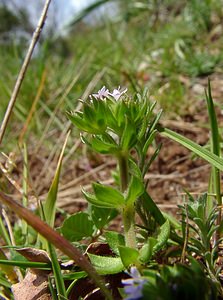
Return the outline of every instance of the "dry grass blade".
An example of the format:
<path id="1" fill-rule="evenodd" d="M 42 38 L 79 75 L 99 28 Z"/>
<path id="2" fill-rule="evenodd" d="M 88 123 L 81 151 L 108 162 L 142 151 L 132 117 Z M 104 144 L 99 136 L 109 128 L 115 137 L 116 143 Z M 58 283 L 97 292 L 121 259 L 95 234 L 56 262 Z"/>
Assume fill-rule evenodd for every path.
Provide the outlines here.
<path id="1" fill-rule="evenodd" d="M 52 169 L 53 172 L 50 172 L 50 168 L 53 164 L 53 159 L 58 157 L 55 155 L 58 151 L 59 148 L 60 150 L 60 145 L 63 143 L 64 137 L 67 133 L 70 126 L 68 123 L 68 125 L 64 127 L 64 129 L 60 135 L 52 150 L 44 164 L 44 166 L 40 173 L 36 179 L 34 184 L 39 193 L 43 187 L 39 186 L 38 187 L 40 180 L 41 182 L 41 178 L 45 178 L 45 180 L 44 181 L 47 186 L 49 182 L 50 182 L 54 175 L 54 172 Z"/>
<path id="2" fill-rule="evenodd" d="M 84 55 L 85 61 L 81 60 L 79 65 L 77 74 L 75 75 L 71 81 L 72 82 L 69 82 L 70 78 L 68 81 L 65 85 L 63 93 L 55 106 L 47 123 L 45 126 L 44 130 L 40 139 L 39 140 L 39 141 L 35 148 L 35 154 L 38 152 L 41 147 L 41 146 L 46 138 L 48 132 L 51 126 L 55 120 L 57 116 L 57 112 L 58 112 L 62 104 L 65 102 L 66 98 L 69 94 L 74 86 L 77 82 L 81 75 L 82 74 L 83 74 L 91 60 L 91 57 L 90 57 L 86 60 L 85 56 Z M 58 92 L 60 95 L 61 91 L 61 87 Z M 70 124 L 70 122 L 67 122 L 67 124 Z M 56 98 L 56 96 L 53 97 Z"/>
<path id="3" fill-rule="evenodd" d="M 28 116 L 20 134 L 19 139 L 19 144 L 22 145 L 22 143 L 24 136 L 28 129 L 28 125 L 29 125 L 36 108 L 36 106 L 41 95 L 43 90 L 44 85 L 46 80 L 46 76 L 47 74 L 46 69 L 44 69 L 40 83 L 36 96 L 34 100 Z"/>
<path id="4" fill-rule="evenodd" d="M 26 72 L 33 52 L 36 44 L 37 43 L 44 25 L 47 15 L 47 13 L 51 0 L 46 0 L 42 13 L 35 31 L 34 32 L 29 48 L 26 55 L 22 66 L 19 73 L 14 89 L 12 93 L 10 101 L 9 101 L 7 109 L 0 128 L 0 144 L 1 144 L 7 125 L 12 112 L 14 106 L 21 87 Z"/>

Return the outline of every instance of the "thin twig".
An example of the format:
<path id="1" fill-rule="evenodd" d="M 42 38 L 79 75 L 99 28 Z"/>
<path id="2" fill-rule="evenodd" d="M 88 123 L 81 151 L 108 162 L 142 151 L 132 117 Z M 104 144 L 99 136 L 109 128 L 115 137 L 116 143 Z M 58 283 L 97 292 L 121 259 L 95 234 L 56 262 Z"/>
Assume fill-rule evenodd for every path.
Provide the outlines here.
<path id="1" fill-rule="evenodd" d="M 19 139 L 19 145 L 22 145 L 23 139 L 28 129 L 28 125 L 30 124 L 31 120 L 36 108 L 36 106 L 41 96 L 46 79 L 47 71 L 48 70 L 44 69 L 39 86 L 38 90 L 33 102 L 27 118 L 23 127 L 20 134 Z"/>
<path id="2" fill-rule="evenodd" d="M 186 202 L 187 200 L 185 202 L 186 219 L 185 222 L 186 220 L 185 235 L 184 241 L 181 257 L 181 263 L 185 264 L 186 260 L 186 256 L 187 248 L 189 237 L 189 226 L 188 209 L 188 203 Z"/>
<path id="3" fill-rule="evenodd" d="M 47 14 L 47 13 L 51 0 L 46 0 L 42 13 L 35 31 L 34 31 L 32 39 L 28 50 L 16 81 L 14 89 L 12 93 L 10 101 L 9 101 L 7 109 L 0 128 L 0 144 L 1 144 L 7 125 L 12 112 L 14 106 L 21 87 L 26 72 L 33 52 L 36 44 L 37 43 L 46 20 Z"/>

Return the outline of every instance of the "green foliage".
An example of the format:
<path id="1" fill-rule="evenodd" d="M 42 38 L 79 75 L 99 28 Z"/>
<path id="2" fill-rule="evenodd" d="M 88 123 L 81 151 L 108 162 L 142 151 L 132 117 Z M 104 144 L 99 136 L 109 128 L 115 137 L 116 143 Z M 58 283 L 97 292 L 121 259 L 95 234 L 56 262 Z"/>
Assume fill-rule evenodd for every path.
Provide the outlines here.
<path id="1" fill-rule="evenodd" d="M 153 251 L 155 252 L 160 250 L 165 245 L 166 245 L 168 239 L 170 235 L 170 224 L 168 220 L 166 220 L 166 221 L 160 228 L 160 232 L 157 238 L 157 244 L 153 247 Z"/>
<path id="2" fill-rule="evenodd" d="M 186 237 L 186 233 L 185 231 L 188 226 L 189 230 L 194 233 L 189 234 L 188 247 L 189 250 L 194 252 L 203 258 L 206 264 L 207 269 L 211 277 L 215 277 L 216 275 L 215 265 L 216 255 L 216 247 L 212 242 L 220 225 L 220 224 L 215 225 L 219 214 L 219 210 L 215 207 L 209 212 L 207 204 L 207 194 L 205 194 L 198 198 L 199 199 L 195 199 L 190 195 L 188 195 L 188 203 L 182 207 L 183 224 L 182 231 Z"/>
<path id="3" fill-rule="evenodd" d="M 205 273 L 202 267 L 199 263 L 194 260 L 191 260 L 191 264 L 189 266 L 178 264 L 174 265 L 173 267 L 169 266 L 164 266 L 161 271 L 160 275 L 155 275 L 155 283 L 151 283 L 152 280 L 148 280 L 148 283 L 145 284 L 143 290 L 143 295 L 142 299 L 148 299 L 148 297 L 153 300 L 157 299 L 164 300 L 174 300 L 181 299 L 186 300 L 190 299 L 201 300 L 199 299 L 209 300 L 207 299 L 216 300 L 217 298 L 217 289 L 215 284 L 210 279 L 206 277 Z M 146 275 L 146 269 L 145 272 Z M 154 279 L 154 273 L 153 276 Z"/>
<path id="4" fill-rule="evenodd" d="M 94 223 L 90 219 L 88 214 L 83 212 L 79 212 L 71 216 L 67 219 L 64 222 L 62 228 L 61 226 L 61 231 L 64 237 L 65 237 L 72 242 L 81 240 L 85 238 L 92 237 L 94 231 L 93 227 Z"/>
<path id="5" fill-rule="evenodd" d="M 211 21 L 211 4 L 215 1 L 209 0 L 200 1 L 198 0 L 190 0 L 189 2 L 188 0 L 187 10 L 186 12 L 189 19 L 198 27 L 200 27 L 208 31 L 211 29 L 212 22 Z"/>
<path id="6" fill-rule="evenodd" d="M 136 199 L 137 199 L 141 196 L 144 191 L 144 186 L 141 179 L 133 176 L 132 177 L 129 184 L 127 192 L 125 198 L 125 204 L 129 206 L 134 205 Z"/>
<path id="7" fill-rule="evenodd" d="M 94 191 L 94 195 L 87 192 L 86 191 L 82 191 L 86 199 L 92 204 L 99 207 L 120 209 L 123 207 L 125 200 L 124 201 L 124 196 L 117 190 L 111 187 L 102 185 L 100 184 L 94 183 L 93 186 Z"/>
<path id="8" fill-rule="evenodd" d="M 111 274 L 115 274 L 120 272 L 125 269 L 125 268 L 120 257 L 112 257 L 100 256 L 88 253 L 88 255 L 90 259 L 91 262 L 96 269 L 99 274 L 104 275 Z"/>
<path id="9" fill-rule="evenodd" d="M 220 60 L 220 56 L 218 55 L 211 54 L 206 52 L 198 52 L 192 53 L 192 51 L 188 53 L 187 52 L 185 60 L 181 60 L 181 70 L 191 77 L 195 77 L 209 75 L 213 73 Z"/>
<path id="10" fill-rule="evenodd" d="M 117 210 L 113 209 L 109 209 L 97 207 L 98 206 L 91 205 L 89 211 L 90 214 L 93 222 L 97 229 L 101 230 L 104 227 L 109 224 L 110 221 L 116 217 L 118 213 Z"/>
<path id="11" fill-rule="evenodd" d="M 0 29 L 0 33 L 5 33 L 10 31 L 11 30 L 16 28 L 19 24 L 19 19 L 15 16 L 13 12 L 9 10 L 6 6 L 0 6 L 0 16 L 1 22 Z"/>
<path id="12" fill-rule="evenodd" d="M 154 237 L 149 237 L 140 250 L 140 256 L 139 258 L 140 262 L 144 263 L 144 264 L 149 262 L 154 254 L 154 248 L 157 244 L 157 239 L 153 238 Z"/>
<path id="13" fill-rule="evenodd" d="M 117 232 L 109 231 L 108 230 L 105 234 L 105 237 L 107 242 L 109 246 L 116 255 L 119 255 L 119 247 L 125 245 L 125 241 L 124 236 Z"/>
<path id="14" fill-rule="evenodd" d="M 126 269 L 131 265 L 136 265 L 138 264 L 139 252 L 135 249 L 129 247 L 123 246 L 119 246 L 119 254 L 123 264 L 124 265 Z"/>

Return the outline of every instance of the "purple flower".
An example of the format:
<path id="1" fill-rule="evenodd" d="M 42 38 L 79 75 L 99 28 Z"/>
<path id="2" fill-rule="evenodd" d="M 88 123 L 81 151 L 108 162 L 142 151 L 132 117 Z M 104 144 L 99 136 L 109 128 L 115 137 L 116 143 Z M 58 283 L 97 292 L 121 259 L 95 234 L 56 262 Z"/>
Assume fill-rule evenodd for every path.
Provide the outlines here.
<path id="1" fill-rule="evenodd" d="M 123 90 L 122 91 L 120 86 L 119 85 L 118 89 L 114 89 L 112 93 L 109 93 L 109 95 L 110 95 L 117 101 L 121 96 L 127 92 L 127 88 Z"/>
<path id="2" fill-rule="evenodd" d="M 142 278 L 139 272 L 136 267 L 131 267 L 130 272 L 130 274 L 129 275 L 133 278 L 122 280 L 122 284 L 124 285 L 124 291 L 126 295 L 126 299 L 125 297 L 124 300 L 134 300 L 141 299 L 142 295 L 143 296 L 142 292 L 143 288 L 143 286 L 147 280 Z"/>
<path id="3" fill-rule="evenodd" d="M 108 89 L 104 86 L 97 92 L 99 93 L 93 94 L 92 95 L 93 97 L 97 99 L 103 100 L 103 98 L 105 98 L 110 94 Z"/>

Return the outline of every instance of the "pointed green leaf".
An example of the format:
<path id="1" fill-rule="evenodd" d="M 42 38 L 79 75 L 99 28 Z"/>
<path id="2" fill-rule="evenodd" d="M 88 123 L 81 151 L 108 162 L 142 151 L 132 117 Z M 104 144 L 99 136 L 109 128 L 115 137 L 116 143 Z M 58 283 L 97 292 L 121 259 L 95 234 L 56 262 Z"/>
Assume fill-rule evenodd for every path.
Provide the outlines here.
<path id="1" fill-rule="evenodd" d="M 81 212 L 80 212 L 71 216 L 67 219 L 64 222 L 60 230 L 64 237 L 73 242 L 76 241 L 82 240 L 84 238 L 91 237 L 94 231 L 94 224 L 87 213 Z"/>
<path id="2" fill-rule="evenodd" d="M 105 236 L 106 240 L 113 252 L 117 255 L 119 255 L 119 246 L 124 246 L 125 244 L 125 240 L 124 236 L 119 233 L 112 231 L 107 231 L 105 234 Z"/>
<path id="3" fill-rule="evenodd" d="M 129 205 L 133 205 L 134 203 L 137 199 L 144 191 L 144 183 L 143 185 L 142 180 L 137 177 L 134 176 L 133 175 L 129 184 L 127 194 L 125 198 L 126 204 Z"/>
<path id="4" fill-rule="evenodd" d="M 117 145 L 106 142 L 100 139 L 100 138 L 96 136 L 92 138 L 91 143 L 91 148 L 95 151 L 104 154 L 113 154 L 117 153 L 119 149 Z"/>
<path id="5" fill-rule="evenodd" d="M 140 200 L 142 203 L 143 209 L 152 215 L 158 224 L 161 225 L 165 223 L 165 219 L 162 213 L 156 204 L 148 193 L 149 192 L 145 191 L 144 192 L 140 198 Z"/>
<path id="6" fill-rule="evenodd" d="M 92 204 L 98 207 L 103 208 L 114 208 L 114 204 L 112 203 L 104 202 L 99 200 L 95 197 L 96 196 L 82 189 L 82 192 L 87 201 Z"/>
<path id="7" fill-rule="evenodd" d="M 170 224 L 168 220 L 166 220 L 166 221 L 160 228 L 160 233 L 157 238 L 158 243 L 154 246 L 153 251 L 154 252 L 156 252 L 160 250 L 166 244 L 170 235 Z"/>
<path id="8" fill-rule="evenodd" d="M 92 264 L 95 268 L 99 274 L 104 275 L 111 274 L 115 274 L 120 272 L 124 270 L 125 268 L 120 257 L 114 257 L 100 256 L 88 253 L 88 255 Z"/>
<path id="9" fill-rule="evenodd" d="M 171 228 L 173 228 L 177 230 L 180 230 L 181 228 L 181 224 L 174 216 L 164 212 L 162 212 L 162 213 L 165 218 L 166 219 L 170 222 Z"/>
<path id="10" fill-rule="evenodd" d="M 202 233 L 205 234 L 206 228 L 204 221 L 202 219 L 195 217 L 193 220 L 195 223 L 199 228 Z"/>
<path id="11" fill-rule="evenodd" d="M 215 108 L 212 96 L 211 91 L 210 81 L 208 81 L 208 91 L 206 92 L 205 93 L 207 104 L 210 122 L 211 128 L 212 147 L 213 148 L 212 152 L 218 156 L 219 156 L 220 152 L 220 148 L 219 133 L 217 117 L 216 115 Z"/>
<path id="12" fill-rule="evenodd" d="M 123 151 L 125 151 L 129 150 L 134 146 L 137 141 L 136 128 L 135 124 L 133 124 L 126 116 L 125 122 L 125 126 L 121 139 L 121 147 Z"/>
<path id="13" fill-rule="evenodd" d="M 157 239 L 153 238 L 154 237 L 149 237 L 147 241 L 142 247 L 139 252 L 140 252 L 139 260 L 143 263 L 148 263 L 149 261 L 152 257 L 153 253 L 153 249 L 157 243 L 158 242 Z"/>
<path id="14" fill-rule="evenodd" d="M 149 136 L 145 143 L 143 147 L 143 150 L 142 151 L 145 156 L 147 152 L 149 147 L 152 143 L 153 142 L 155 137 L 157 133 L 157 130 L 154 130 Z"/>
<path id="15" fill-rule="evenodd" d="M 130 174 L 135 177 L 141 178 L 143 180 L 142 174 L 140 169 L 136 162 L 130 157 L 129 160 L 129 164 Z"/>
<path id="16" fill-rule="evenodd" d="M 115 111 L 114 113 L 116 121 L 118 126 L 123 128 L 125 123 L 125 117 L 127 109 L 126 103 L 123 101 L 117 101 L 119 102 L 115 102 Z"/>
<path id="17" fill-rule="evenodd" d="M 70 120 L 79 130 L 94 134 L 95 133 L 96 135 L 95 129 L 88 125 L 83 118 L 79 115 L 77 113 L 73 114 L 67 113 L 69 114 L 67 114 Z"/>
<path id="18" fill-rule="evenodd" d="M 83 119 L 87 122 L 85 123 L 90 124 L 94 127 L 95 127 L 96 123 L 96 118 L 95 111 L 89 104 L 85 102 L 83 106 Z"/>
<path id="19" fill-rule="evenodd" d="M 56 211 L 56 204 L 58 188 L 60 175 L 61 168 L 62 164 L 62 160 L 70 132 L 70 130 L 67 135 L 62 149 L 61 152 L 57 166 L 57 167 L 54 178 L 49 191 L 47 197 L 46 201 L 43 206 L 44 214 L 45 221 L 52 227 L 54 226 L 54 223 Z"/>
<path id="20" fill-rule="evenodd" d="M 161 117 L 163 111 L 161 109 L 155 116 L 155 117 L 152 123 L 150 128 L 150 132 L 153 132 L 155 129 Z"/>
<path id="21" fill-rule="evenodd" d="M 123 196 L 119 191 L 112 187 L 96 183 L 93 183 L 93 189 L 96 197 L 98 201 L 108 204 L 112 206 L 113 204 L 113 208 L 120 208 L 124 205 L 125 201 Z"/>
<path id="22" fill-rule="evenodd" d="M 139 253 L 136 249 L 124 246 L 119 246 L 119 253 L 123 264 L 127 269 L 130 265 L 137 264 L 138 259 L 139 255 Z"/>
<path id="23" fill-rule="evenodd" d="M 100 118 L 100 117 L 93 107 L 85 103 L 83 107 L 83 111 L 84 115 L 83 118 L 87 125 L 91 127 L 92 127 L 92 129 L 97 131 L 98 134 L 100 132 L 102 135 L 103 133 L 106 129 L 106 124 L 102 118 Z"/>
<path id="24" fill-rule="evenodd" d="M 112 219 L 116 217 L 118 213 L 117 210 L 108 208 L 103 208 L 92 205 L 91 204 L 90 210 L 90 214 L 93 221 L 95 225 L 98 229 L 102 229 L 104 226 L 108 225 L 108 224 Z"/>

